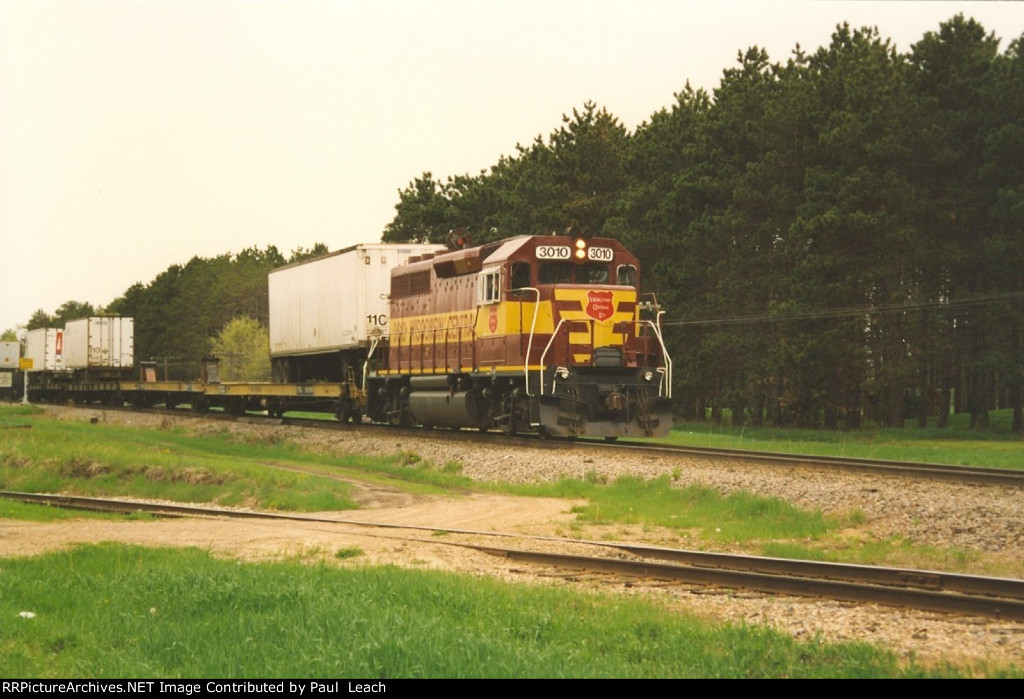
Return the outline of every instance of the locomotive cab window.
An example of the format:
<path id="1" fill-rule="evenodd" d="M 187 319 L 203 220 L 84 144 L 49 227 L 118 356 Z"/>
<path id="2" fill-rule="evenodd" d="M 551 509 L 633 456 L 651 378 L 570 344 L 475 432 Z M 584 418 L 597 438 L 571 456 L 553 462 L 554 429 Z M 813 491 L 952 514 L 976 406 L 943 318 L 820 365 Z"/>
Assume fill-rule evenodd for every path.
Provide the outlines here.
<path id="1" fill-rule="evenodd" d="M 636 267 L 629 265 L 620 265 L 617 270 L 617 285 L 626 286 L 636 287 L 637 275 Z"/>
<path id="2" fill-rule="evenodd" d="M 572 280 L 572 264 L 564 262 L 544 262 L 539 265 L 538 276 L 540 284 L 547 284 L 570 283 Z"/>
<path id="3" fill-rule="evenodd" d="M 568 283 L 585 284 L 607 284 L 609 280 L 609 270 L 607 265 L 601 264 L 579 264 L 567 262 L 546 262 L 539 265 L 538 275 L 540 284 L 564 284 Z"/>
<path id="4" fill-rule="evenodd" d="M 530 281 L 531 274 L 530 265 L 524 262 L 517 262 L 510 265 L 510 289 L 519 289 L 531 286 Z"/>
<path id="5" fill-rule="evenodd" d="M 609 271 L 607 266 L 602 264 L 589 264 L 578 267 L 576 274 L 576 283 L 607 284 L 609 280 Z"/>
<path id="6" fill-rule="evenodd" d="M 480 273 L 478 281 L 478 301 L 480 305 L 496 303 L 500 301 L 500 269 L 496 269 L 484 271 Z"/>

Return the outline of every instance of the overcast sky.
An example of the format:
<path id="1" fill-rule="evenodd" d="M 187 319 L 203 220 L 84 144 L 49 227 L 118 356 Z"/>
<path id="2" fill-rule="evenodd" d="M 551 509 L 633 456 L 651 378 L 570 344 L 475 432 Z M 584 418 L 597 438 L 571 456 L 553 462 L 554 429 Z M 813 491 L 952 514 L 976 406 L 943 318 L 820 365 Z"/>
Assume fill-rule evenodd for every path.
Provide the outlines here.
<path id="1" fill-rule="evenodd" d="M 975 18 L 1006 45 L 1024 32 L 1024 4 L 1012 2 L 834 2 L 579 0 L 0 0 L 0 330 L 25 323 L 36 308 L 51 312 L 68 299 L 106 305 L 136 281 L 146 284 L 171 264 L 274 244 L 284 253 L 322 241 L 331 249 L 378 240 L 393 214 L 398 191 L 426 170 L 438 177 L 478 172 L 523 145 L 558 128 L 562 116 L 590 100 L 609 110 L 631 130 L 672 101 L 687 82 L 712 92 L 741 49 L 762 45 L 774 61 L 785 61 L 798 43 L 808 53 L 827 43 L 837 23 L 876 27 L 902 51 L 958 12 Z"/>

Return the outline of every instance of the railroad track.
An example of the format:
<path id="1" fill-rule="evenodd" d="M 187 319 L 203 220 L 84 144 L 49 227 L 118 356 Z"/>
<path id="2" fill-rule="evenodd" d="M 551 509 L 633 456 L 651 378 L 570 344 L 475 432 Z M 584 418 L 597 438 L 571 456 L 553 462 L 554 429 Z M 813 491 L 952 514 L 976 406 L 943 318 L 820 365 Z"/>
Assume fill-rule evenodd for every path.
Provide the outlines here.
<path id="1" fill-rule="evenodd" d="M 1024 487 L 1024 471 L 994 468 L 839 457 L 785 454 L 744 450 L 625 443 L 606 446 L 642 451 L 653 454 L 700 456 L 720 459 L 741 460 L 811 468 L 827 468 L 847 472 L 855 472 L 951 482 L 984 485 L 998 485 L 1014 487 Z"/>
<path id="2" fill-rule="evenodd" d="M 620 441 L 612 443 L 598 440 L 561 440 L 543 439 L 533 435 L 509 437 L 494 433 L 487 435 L 489 443 L 504 444 L 519 448 L 525 441 L 533 447 L 552 449 L 594 449 L 612 453 L 624 451 L 654 456 L 680 457 L 684 456 L 818 469 L 826 468 L 836 471 L 902 477 L 958 483 L 1015 487 L 1024 487 L 1024 471 L 994 468 L 867 459 L 790 454 L 745 450 L 658 444 L 657 443 Z M 362 424 L 358 429 L 371 428 L 393 431 L 400 430 L 411 436 L 452 441 L 476 442 L 481 438 L 479 433 L 466 430 L 427 430 Z M 274 421 L 281 424 L 329 429 L 357 429 L 352 426 L 320 420 L 284 417 Z M 261 422 L 265 418 L 249 417 L 250 421 Z"/>
<path id="3" fill-rule="evenodd" d="M 570 450 L 591 449 L 609 452 L 624 451 L 654 456 L 704 458 L 813 469 L 829 469 L 835 471 L 979 485 L 992 485 L 1024 488 L 1024 470 L 1007 469 L 854 458 L 791 454 L 745 450 L 658 444 L 647 442 L 583 440 L 543 439 L 535 435 L 507 436 L 489 432 L 485 437 L 490 444 L 505 444 L 514 448 L 522 447 L 525 443 L 537 448 Z M 284 425 L 334 430 L 382 430 L 391 434 L 459 442 L 479 442 L 482 434 L 472 430 L 424 429 L 365 424 L 359 425 L 344 424 L 328 419 L 289 417 L 272 417 L 255 414 L 236 416 L 212 411 L 199 415 L 186 410 L 100 406 L 75 406 L 85 410 L 139 412 L 189 418 L 222 420 L 255 424 Z"/>
<path id="4" fill-rule="evenodd" d="M 928 571 L 701 552 L 619 543 L 590 541 L 421 526 L 373 523 L 351 519 L 149 503 L 103 498 L 0 492 L 0 497 L 28 503 L 77 509 L 125 513 L 146 512 L 155 516 L 257 518 L 267 520 L 287 520 L 361 528 L 367 536 L 394 536 L 393 530 L 430 532 L 431 537 L 412 541 L 471 549 L 513 561 L 552 568 L 569 577 L 581 572 L 620 577 L 638 581 L 652 581 L 864 603 L 1024 622 L 1024 580 L 997 578 Z M 595 551 L 594 555 L 555 553 L 499 545 L 510 539 L 525 544 L 554 542 Z M 486 539 L 487 544 L 436 538 L 436 532 Z"/>

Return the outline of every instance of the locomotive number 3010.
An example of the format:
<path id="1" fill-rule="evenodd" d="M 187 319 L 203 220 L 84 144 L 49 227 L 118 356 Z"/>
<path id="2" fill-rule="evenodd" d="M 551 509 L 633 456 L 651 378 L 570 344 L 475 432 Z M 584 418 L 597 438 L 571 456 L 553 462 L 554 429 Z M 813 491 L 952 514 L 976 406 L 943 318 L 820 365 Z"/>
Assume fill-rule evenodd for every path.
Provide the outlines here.
<path id="1" fill-rule="evenodd" d="M 536 248 L 536 255 L 537 259 L 558 260 L 566 260 L 570 259 L 571 253 L 569 246 L 541 245 Z"/>

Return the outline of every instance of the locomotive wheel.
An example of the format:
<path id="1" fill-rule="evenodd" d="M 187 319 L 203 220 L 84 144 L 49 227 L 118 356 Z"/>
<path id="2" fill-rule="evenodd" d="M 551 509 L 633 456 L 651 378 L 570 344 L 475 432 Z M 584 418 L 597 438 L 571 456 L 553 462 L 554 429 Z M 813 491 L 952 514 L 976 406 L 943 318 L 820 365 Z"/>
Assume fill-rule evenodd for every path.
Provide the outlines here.
<path id="1" fill-rule="evenodd" d="M 521 414 L 519 407 L 519 402 L 516 398 L 514 391 L 507 391 L 503 397 L 502 401 L 502 405 L 507 415 L 502 426 L 502 432 L 507 436 L 516 436 L 519 431 Z"/>
<path id="2" fill-rule="evenodd" d="M 349 399 L 345 398 L 341 400 L 341 401 L 336 414 L 336 419 L 343 424 L 345 424 L 352 420 L 354 411 L 353 411 L 351 403 Z"/>
<path id="3" fill-rule="evenodd" d="M 407 427 L 411 425 L 411 419 L 408 408 L 400 403 L 400 398 L 396 398 L 396 400 L 388 404 L 388 421 L 392 426 L 401 427 Z"/>

